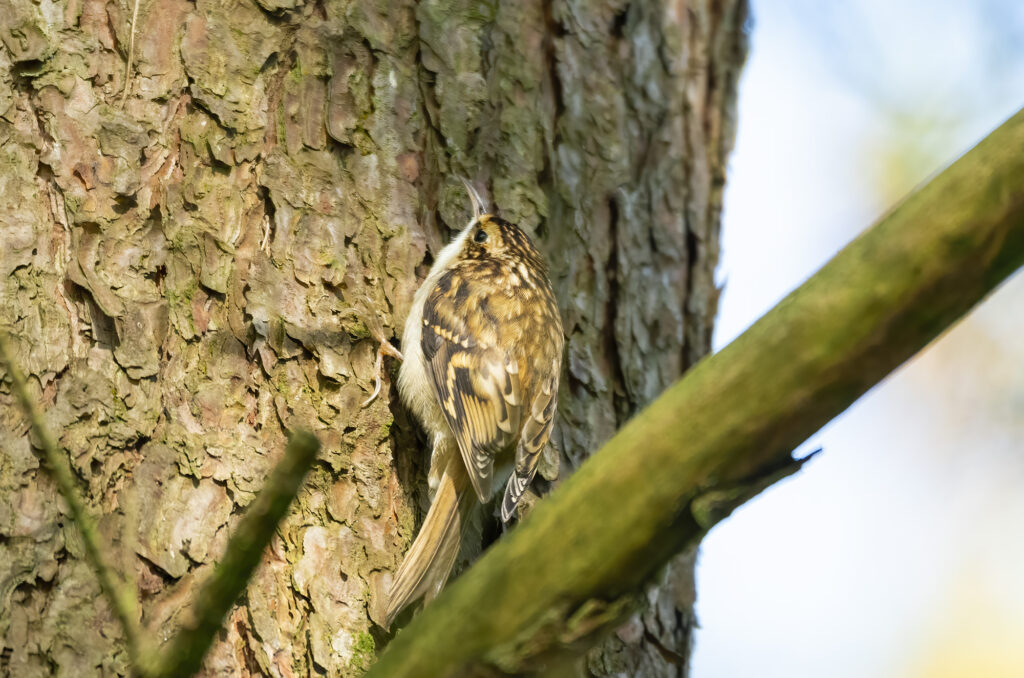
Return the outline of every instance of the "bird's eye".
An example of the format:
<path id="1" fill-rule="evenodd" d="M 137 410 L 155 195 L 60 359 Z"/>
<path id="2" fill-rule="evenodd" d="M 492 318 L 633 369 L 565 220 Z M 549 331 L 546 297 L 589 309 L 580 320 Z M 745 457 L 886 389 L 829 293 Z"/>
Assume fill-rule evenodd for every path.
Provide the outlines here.
<path id="1" fill-rule="evenodd" d="M 488 239 L 488 235 L 486 231 L 481 228 L 475 234 L 473 239 L 477 243 L 484 243 Z"/>

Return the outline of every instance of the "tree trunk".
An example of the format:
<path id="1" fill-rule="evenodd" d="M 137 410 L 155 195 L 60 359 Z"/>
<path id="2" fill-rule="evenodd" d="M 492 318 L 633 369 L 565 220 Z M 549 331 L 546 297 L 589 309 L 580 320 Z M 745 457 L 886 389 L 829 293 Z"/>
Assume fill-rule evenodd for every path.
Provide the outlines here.
<path id="1" fill-rule="evenodd" d="M 15 355 L 67 454 L 119 567 L 137 586 L 146 625 L 161 638 L 169 636 L 295 427 L 313 428 L 324 444 L 319 462 L 204 665 L 210 675 L 356 675 L 390 636 L 378 627 L 390 579 L 425 512 L 425 442 L 391 390 L 361 409 L 373 385 L 375 333 L 398 334 L 417 281 L 442 243 L 470 214 L 459 176 L 473 178 L 504 216 L 534 231 L 551 267 L 568 342 L 557 426 L 537 488 L 546 490 L 708 349 L 717 295 L 713 280 L 725 162 L 732 139 L 736 79 L 745 54 L 743 0 L 684 3 L 390 3 L 188 0 L 13 0 L 0 18 L 0 323 L 13 334 Z M 82 555 L 81 543 L 29 440 L 27 422 L 4 389 L 0 407 L 0 675 L 127 674 L 120 631 Z M 685 676 L 692 622 L 693 555 L 681 556 L 649 594 L 651 606 L 586 659 L 590 675 Z M 494 539 L 495 523 L 486 519 L 480 540 Z"/>

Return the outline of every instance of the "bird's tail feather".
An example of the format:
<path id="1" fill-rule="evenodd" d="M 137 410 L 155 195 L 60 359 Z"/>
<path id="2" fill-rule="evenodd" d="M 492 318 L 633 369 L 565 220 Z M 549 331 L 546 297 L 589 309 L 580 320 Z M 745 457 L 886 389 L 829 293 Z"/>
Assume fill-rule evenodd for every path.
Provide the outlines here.
<path id="1" fill-rule="evenodd" d="M 469 486 L 469 478 L 459 455 L 451 455 L 430 508 L 419 533 L 408 551 L 393 580 L 387 605 L 385 626 L 389 627 L 396 617 L 405 607 L 424 596 L 429 600 L 437 595 L 446 582 L 460 549 L 462 533 L 475 502 L 475 495 Z"/>

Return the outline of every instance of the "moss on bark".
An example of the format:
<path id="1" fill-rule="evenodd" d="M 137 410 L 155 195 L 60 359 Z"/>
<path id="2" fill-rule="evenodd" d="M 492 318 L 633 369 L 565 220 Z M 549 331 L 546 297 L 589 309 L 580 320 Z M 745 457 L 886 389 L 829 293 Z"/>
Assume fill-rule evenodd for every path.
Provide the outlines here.
<path id="1" fill-rule="evenodd" d="M 173 629 L 283 448 L 287 431 L 313 429 L 325 444 L 318 464 L 206 663 L 208 673 L 356 675 L 389 639 L 377 627 L 384 590 L 424 511 L 423 443 L 391 392 L 360 410 L 372 386 L 375 326 L 389 336 L 399 327 L 423 266 L 469 214 L 459 175 L 473 178 L 506 216 L 534 230 L 551 263 L 568 335 L 567 371 L 553 447 L 542 469 L 546 483 L 554 483 L 707 349 L 715 303 L 718 215 L 737 70 L 743 59 L 743 2 L 725 0 L 682 7 L 659 2 L 541 3 L 166 0 L 158 3 L 126 0 L 16 2 L 0 20 L 0 317 L 51 431 L 57 432 L 117 561 L 136 580 L 146 626 Z M 6 391 L 0 393 L 0 671 L 19 675 L 125 673 L 122 643 L 88 573 L 55 494 L 27 440 L 26 427 Z M 684 654 L 689 625 L 687 568 L 676 585 L 636 622 Z M 661 653 L 641 632 L 615 647 L 616 660 L 594 659 L 596 675 L 622 665 L 657 675 Z M 132 34 L 136 39 L 126 96 L 123 76 Z"/>

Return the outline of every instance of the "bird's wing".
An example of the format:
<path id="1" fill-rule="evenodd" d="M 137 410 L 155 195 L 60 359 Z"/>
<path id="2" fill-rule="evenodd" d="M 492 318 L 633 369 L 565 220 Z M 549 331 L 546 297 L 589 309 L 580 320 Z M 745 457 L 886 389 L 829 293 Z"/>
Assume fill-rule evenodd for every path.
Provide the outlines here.
<path id="1" fill-rule="evenodd" d="M 494 457 L 512 444 L 519 433 L 522 413 L 522 401 L 518 364 L 499 347 L 488 345 L 480 339 L 480 333 L 471 333 L 473 308 L 463 304 L 457 307 L 459 281 L 441 279 L 428 296 L 424 306 L 421 346 L 430 372 L 435 393 L 445 417 L 455 436 L 474 489 L 481 502 L 490 500 Z M 445 277 L 455 275 L 450 271 Z"/>
<path id="2" fill-rule="evenodd" d="M 508 481 L 502 502 L 501 510 L 502 520 L 507 523 L 510 519 L 523 494 L 535 475 L 541 455 L 551 433 L 557 401 L 560 362 L 557 358 L 549 372 L 550 376 L 541 383 L 531 404 L 529 416 L 524 423 L 516 454 L 515 467 Z"/>

